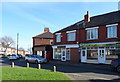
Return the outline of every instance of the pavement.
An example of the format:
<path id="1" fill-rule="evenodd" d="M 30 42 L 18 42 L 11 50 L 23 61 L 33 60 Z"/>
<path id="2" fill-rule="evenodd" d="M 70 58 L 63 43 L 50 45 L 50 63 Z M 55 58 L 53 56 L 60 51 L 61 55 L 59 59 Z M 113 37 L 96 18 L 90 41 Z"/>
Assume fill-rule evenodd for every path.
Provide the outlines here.
<path id="1" fill-rule="evenodd" d="M 62 72 L 73 80 L 75 80 L 79 82 L 80 81 L 86 81 L 91 82 L 98 81 L 96 82 L 107 81 L 105 80 L 109 81 L 113 81 L 120 82 L 120 73 L 116 72 L 111 69 L 110 65 L 102 64 L 95 64 L 89 63 L 91 64 L 85 63 L 70 63 L 66 62 L 54 61 L 50 61 L 49 63 L 45 64 L 41 64 L 41 68 L 43 69 L 52 70 L 53 72 L 53 66 L 56 66 L 57 67 L 57 71 Z M 12 62 L 14 61 L 10 61 L 6 58 L 2 58 L 2 60 L 0 57 L 0 66 L 3 67 L 7 67 L 5 66 L 9 67 L 11 66 L 11 62 Z M 26 63 L 28 63 L 23 59 L 19 59 L 21 60 L 15 60 L 14 63 L 15 63 L 15 67 L 19 66 L 22 67 L 26 67 Z M 39 67 L 38 66 L 37 64 L 30 64 L 30 67 L 35 68 Z"/>

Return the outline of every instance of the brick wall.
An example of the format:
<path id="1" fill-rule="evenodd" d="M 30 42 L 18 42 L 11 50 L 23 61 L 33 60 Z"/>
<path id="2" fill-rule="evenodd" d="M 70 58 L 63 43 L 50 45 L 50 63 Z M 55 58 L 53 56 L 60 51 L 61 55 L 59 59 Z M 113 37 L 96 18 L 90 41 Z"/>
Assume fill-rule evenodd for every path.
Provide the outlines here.
<path id="1" fill-rule="evenodd" d="M 117 33 L 117 38 L 107 38 L 107 30 L 106 26 L 100 26 L 98 29 L 98 38 L 100 39 L 94 40 L 87 40 L 86 38 L 87 34 L 86 36 L 86 30 L 85 29 L 81 29 L 76 31 L 76 41 L 74 41 L 68 42 L 67 39 L 67 33 L 65 32 L 61 32 L 62 37 L 61 38 L 61 42 L 58 42 L 57 44 L 56 40 L 56 36 L 54 33 L 54 45 L 67 44 L 76 44 L 78 42 L 84 43 L 95 42 L 102 42 L 115 41 L 120 41 L 120 22 L 117 27 L 117 31 L 118 35 Z"/>
<path id="2" fill-rule="evenodd" d="M 79 58 L 78 48 L 71 48 L 70 51 L 70 59 L 71 57 L 70 62 L 79 62 L 80 56 Z"/>
<path id="3" fill-rule="evenodd" d="M 43 39 L 37 38 L 33 38 L 33 46 L 42 45 L 50 45 L 50 40 L 54 40 L 52 39 Z"/>

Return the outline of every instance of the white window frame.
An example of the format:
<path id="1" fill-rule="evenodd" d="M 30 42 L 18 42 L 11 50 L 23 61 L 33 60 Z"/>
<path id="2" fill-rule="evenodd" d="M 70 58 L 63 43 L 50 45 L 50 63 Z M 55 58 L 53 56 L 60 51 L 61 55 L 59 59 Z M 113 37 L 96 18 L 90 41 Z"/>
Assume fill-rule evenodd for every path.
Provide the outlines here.
<path id="1" fill-rule="evenodd" d="M 98 39 L 98 29 L 100 27 L 94 27 L 90 28 L 86 28 L 87 32 L 86 34 L 87 36 L 87 40 L 94 40 Z M 88 30 L 90 32 L 89 39 L 88 36 Z M 93 38 L 92 35 L 92 31 L 93 33 Z M 93 30 L 97 29 L 96 31 Z"/>
<path id="2" fill-rule="evenodd" d="M 65 32 L 67 33 L 67 41 L 76 41 L 76 34 L 76 30 L 71 30 L 73 31 L 69 31 Z M 69 34 L 71 33 L 75 33 L 74 35 L 75 36 L 71 38 L 73 39 L 69 39 L 70 35 Z"/>
<path id="3" fill-rule="evenodd" d="M 56 42 L 61 42 L 61 33 L 57 33 L 55 34 L 56 36 Z M 58 37 L 59 35 L 59 39 Z"/>
<path id="4" fill-rule="evenodd" d="M 106 25 L 107 28 L 107 38 L 117 38 L 117 26 L 118 24 L 111 24 L 111 25 Z M 113 28 L 116 28 L 114 31 Z M 112 29 L 110 30 L 110 29 Z M 110 31 L 112 31 L 110 32 Z M 114 32 L 115 31 L 115 32 Z"/>
<path id="5" fill-rule="evenodd" d="M 70 48 L 66 48 L 66 60 L 70 60 L 71 59 L 70 56 L 71 58 L 70 53 Z M 68 53 L 69 57 L 70 58 L 67 58 L 67 49 L 69 49 L 69 55 Z"/>

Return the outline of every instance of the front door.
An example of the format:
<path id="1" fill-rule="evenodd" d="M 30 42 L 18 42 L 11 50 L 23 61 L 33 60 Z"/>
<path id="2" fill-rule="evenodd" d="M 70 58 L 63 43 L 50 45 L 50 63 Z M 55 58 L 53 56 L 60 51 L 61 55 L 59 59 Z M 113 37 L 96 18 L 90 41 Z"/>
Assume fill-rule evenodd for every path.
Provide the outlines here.
<path id="1" fill-rule="evenodd" d="M 87 62 L 87 50 L 85 49 L 83 50 L 81 50 L 81 62 Z"/>
<path id="2" fill-rule="evenodd" d="M 62 54 L 61 61 L 66 61 L 66 49 L 64 48 L 62 48 Z"/>
<path id="3" fill-rule="evenodd" d="M 103 48 L 99 48 L 98 51 L 98 63 L 105 63 L 106 57 L 105 53 L 105 49 Z"/>

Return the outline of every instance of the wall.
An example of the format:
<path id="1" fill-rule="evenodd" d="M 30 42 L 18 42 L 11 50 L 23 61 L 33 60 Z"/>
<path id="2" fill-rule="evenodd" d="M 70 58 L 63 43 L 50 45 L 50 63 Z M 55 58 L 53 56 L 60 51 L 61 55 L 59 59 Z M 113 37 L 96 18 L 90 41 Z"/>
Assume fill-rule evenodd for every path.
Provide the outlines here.
<path id="1" fill-rule="evenodd" d="M 61 42 L 56 42 L 56 36 L 54 33 L 54 40 L 53 38 L 54 42 L 54 45 L 67 44 L 76 44 L 77 42 L 84 43 L 89 43 L 93 42 L 91 43 L 96 42 L 103 42 L 116 41 L 120 41 L 120 25 L 119 23 L 117 27 L 117 31 L 118 35 L 117 33 L 117 38 L 107 38 L 107 27 L 105 26 L 100 26 L 98 29 L 98 39 L 94 40 L 87 40 L 86 38 L 87 34 L 86 36 L 86 30 L 84 28 L 76 31 L 76 41 L 74 41 L 68 42 L 67 39 L 67 33 L 65 32 L 61 32 L 61 37 L 62 35 L 61 40 Z"/>
<path id="2" fill-rule="evenodd" d="M 79 62 L 80 56 L 79 58 L 78 48 L 71 48 L 70 51 L 70 59 L 71 57 L 70 62 Z"/>
<path id="3" fill-rule="evenodd" d="M 50 40 L 53 40 L 51 39 L 43 39 L 37 38 L 33 38 L 33 46 L 40 45 L 50 45 Z"/>

